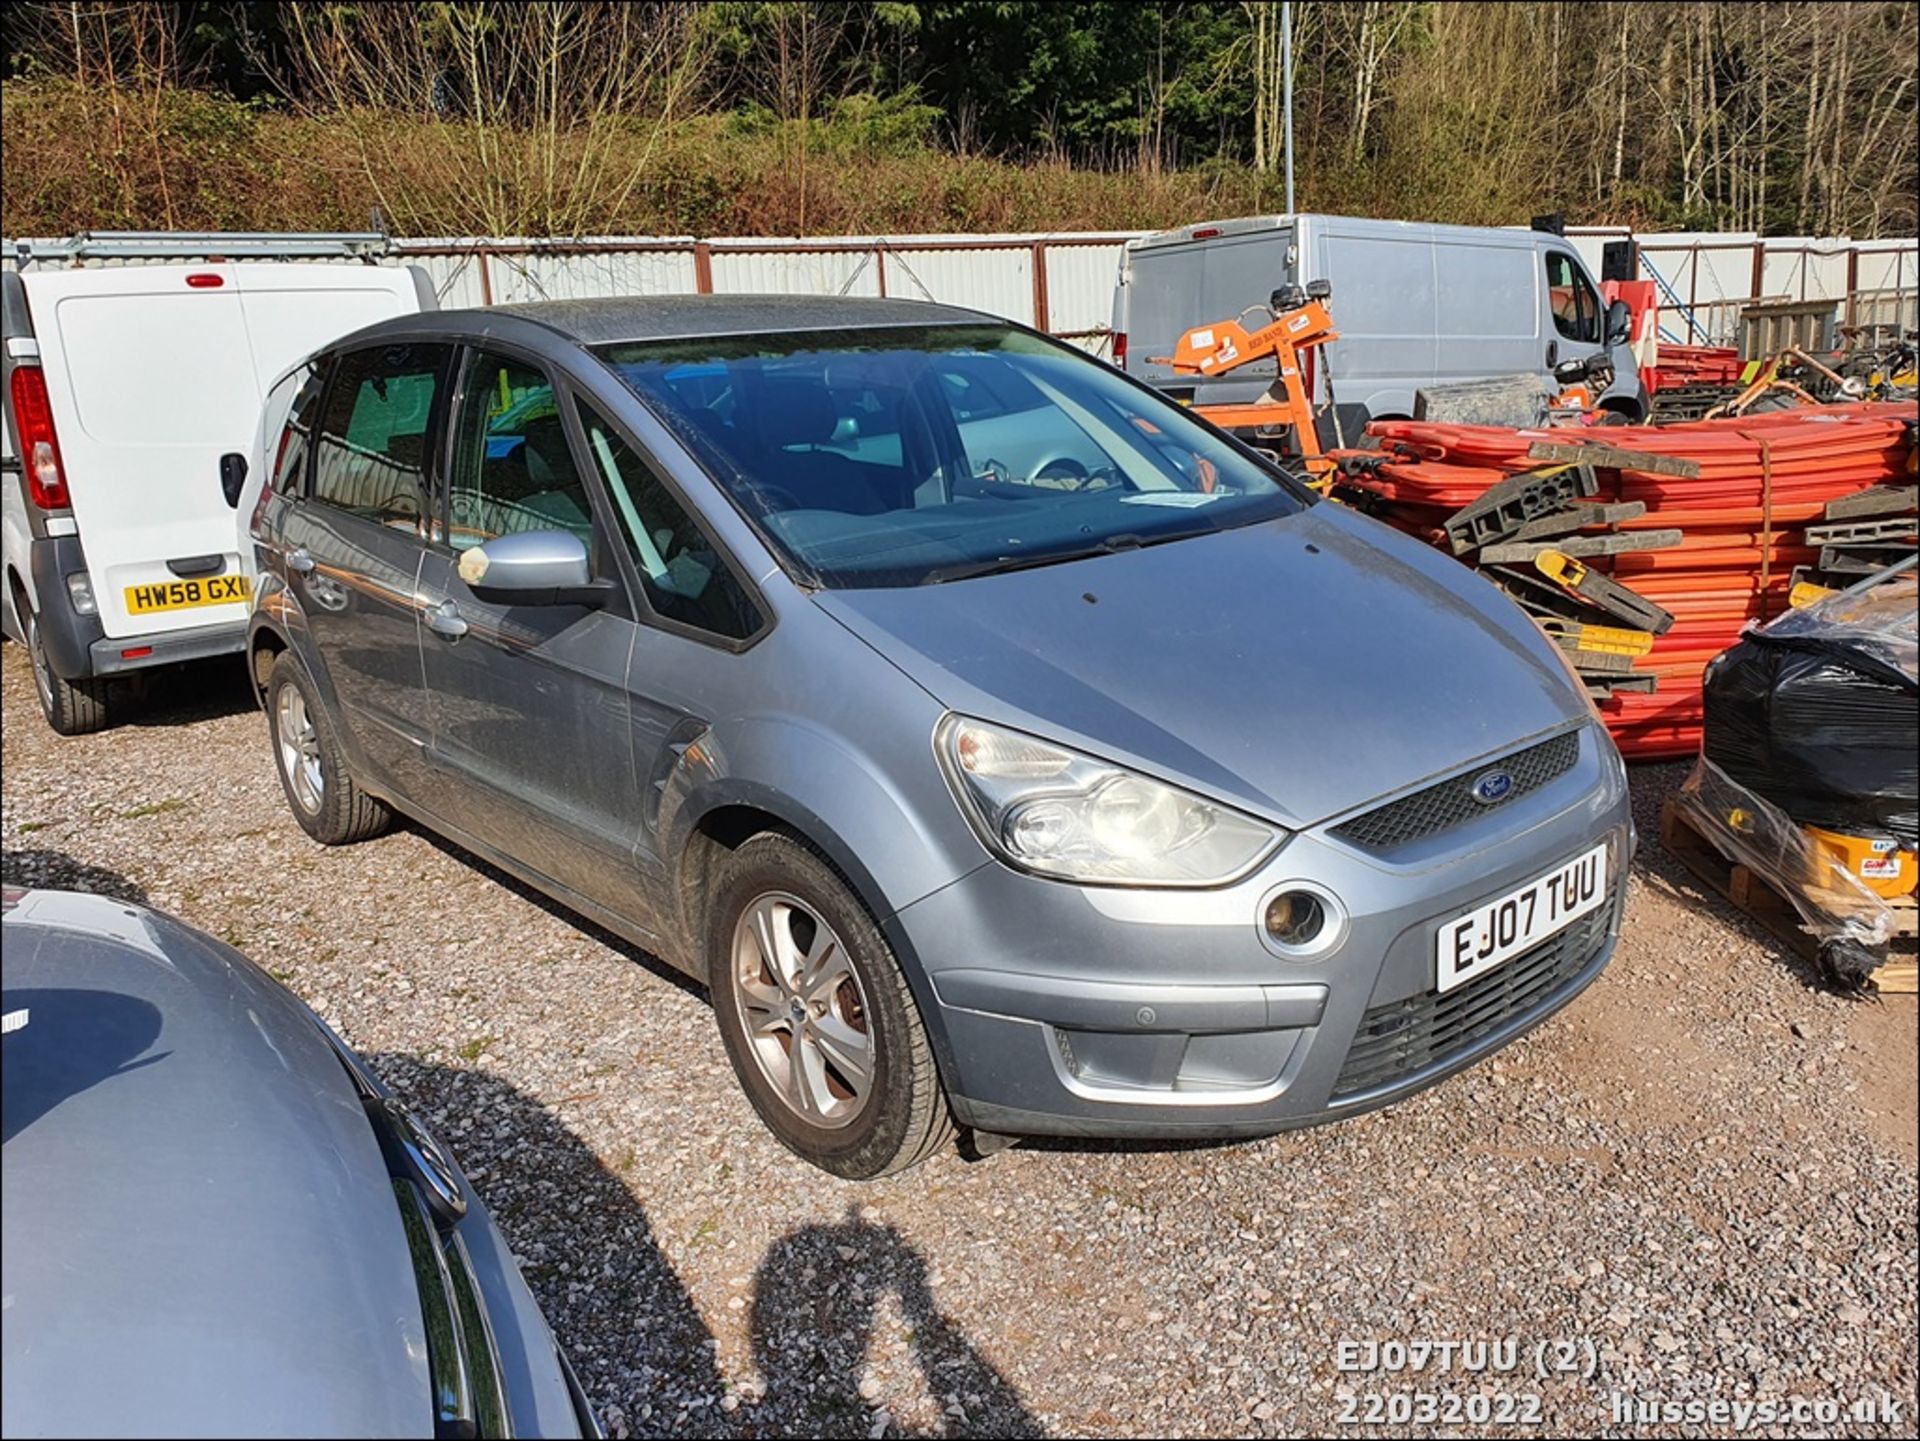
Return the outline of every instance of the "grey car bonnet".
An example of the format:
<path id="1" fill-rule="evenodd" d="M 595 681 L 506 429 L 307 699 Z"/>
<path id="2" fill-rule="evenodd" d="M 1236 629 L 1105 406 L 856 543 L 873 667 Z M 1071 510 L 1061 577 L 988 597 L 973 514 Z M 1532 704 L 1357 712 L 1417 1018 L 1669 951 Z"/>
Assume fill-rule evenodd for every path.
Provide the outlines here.
<path id="1" fill-rule="evenodd" d="M 420 1303 L 388 1173 L 357 1093 L 328 1042 L 304 1010 L 236 954 L 148 910 L 99 897 L 28 892 L 4 922 L 4 1129 L 4 1428 L 6 1435 L 432 1435 L 433 1423 Z"/>
<path id="2" fill-rule="evenodd" d="M 1297 826 L 1316 822 L 1589 713 L 1525 617 L 1493 588 L 1446 557 L 1328 504 L 1279 520 L 1099 558 L 918 588 L 821 591 L 816 601 L 952 709 L 1012 724 L 1153 770 Z"/>

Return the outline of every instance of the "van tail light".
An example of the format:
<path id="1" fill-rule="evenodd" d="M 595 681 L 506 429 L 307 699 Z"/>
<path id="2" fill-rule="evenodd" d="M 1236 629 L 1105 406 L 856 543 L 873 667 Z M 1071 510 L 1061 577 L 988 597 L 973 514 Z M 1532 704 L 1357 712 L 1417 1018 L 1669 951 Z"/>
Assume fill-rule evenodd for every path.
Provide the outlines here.
<path id="1" fill-rule="evenodd" d="M 1125 369 L 1127 360 L 1128 350 L 1127 333 L 1115 331 L 1112 337 L 1112 349 L 1113 363 L 1116 368 Z"/>
<path id="2" fill-rule="evenodd" d="M 44 373 L 39 366 L 19 365 L 12 374 L 10 392 L 21 454 L 32 504 L 46 511 L 69 509 L 70 503 Z"/>

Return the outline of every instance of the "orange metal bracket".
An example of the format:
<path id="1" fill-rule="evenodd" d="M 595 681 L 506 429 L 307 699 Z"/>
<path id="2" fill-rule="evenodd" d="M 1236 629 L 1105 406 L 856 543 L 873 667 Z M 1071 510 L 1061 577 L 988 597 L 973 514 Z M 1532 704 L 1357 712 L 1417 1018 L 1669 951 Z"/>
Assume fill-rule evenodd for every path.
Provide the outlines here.
<path id="1" fill-rule="evenodd" d="M 1217 376 L 1258 360 L 1275 359 L 1278 374 L 1261 399 L 1243 404 L 1196 404 L 1192 412 L 1225 428 L 1291 427 L 1303 464 L 1315 484 L 1323 487 L 1331 481 L 1336 463 L 1322 451 L 1302 367 L 1303 354 L 1339 338 L 1326 304 L 1316 298 L 1280 314 L 1251 334 L 1236 319 L 1190 329 L 1181 336 L 1173 356 L 1155 359 L 1181 373 Z"/>

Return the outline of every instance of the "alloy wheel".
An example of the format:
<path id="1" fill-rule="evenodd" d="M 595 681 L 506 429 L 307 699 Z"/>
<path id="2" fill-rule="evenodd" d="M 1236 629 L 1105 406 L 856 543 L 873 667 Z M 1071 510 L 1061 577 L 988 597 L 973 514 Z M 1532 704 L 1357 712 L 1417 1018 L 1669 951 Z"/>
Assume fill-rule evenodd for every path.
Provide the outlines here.
<path id="1" fill-rule="evenodd" d="M 818 912 L 791 893 L 773 892 L 759 896 L 744 908 L 735 928 L 732 956 L 735 1001 L 748 1045 L 763 1076 L 788 1108 L 805 1123 L 826 1129 L 843 1129 L 862 1114 L 874 1091 L 876 1053 L 866 992 L 840 937 Z"/>
<path id="2" fill-rule="evenodd" d="M 276 702 L 276 734 L 279 759 L 295 801 L 307 814 L 318 814 L 324 794 L 318 737 L 303 694 L 295 684 L 281 686 Z"/>

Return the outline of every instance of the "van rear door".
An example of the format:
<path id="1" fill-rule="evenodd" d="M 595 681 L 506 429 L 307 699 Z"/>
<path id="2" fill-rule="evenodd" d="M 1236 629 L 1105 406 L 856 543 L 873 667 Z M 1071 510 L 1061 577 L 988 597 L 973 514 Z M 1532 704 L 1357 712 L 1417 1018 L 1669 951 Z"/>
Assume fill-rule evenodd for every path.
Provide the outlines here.
<path id="1" fill-rule="evenodd" d="M 25 276 L 72 504 L 105 633 L 112 638 L 147 635 L 245 619 L 244 601 L 211 599 L 228 588 L 192 587 L 195 604 L 169 605 L 190 593 L 173 582 L 238 573 L 232 519 L 212 478 L 221 452 L 248 449 L 260 395 L 240 294 L 227 266 L 148 265 L 29 273 Z"/>
<path id="2" fill-rule="evenodd" d="M 115 639 L 245 620 L 246 606 L 231 584 L 203 583 L 191 604 L 153 609 L 188 593 L 177 580 L 243 575 L 232 512 L 219 489 L 218 462 L 224 452 L 251 452 L 266 386 L 300 358 L 367 324 L 423 308 L 415 272 L 407 268 L 261 262 L 88 268 L 26 275 L 72 499 L 105 633 Z"/>
<path id="3" fill-rule="evenodd" d="M 230 266 L 244 303 L 243 309 L 260 395 L 291 365 L 348 333 L 381 320 L 423 309 L 413 269 L 280 263 Z"/>
<path id="4" fill-rule="evenodd" d="M 1172 356 L 1181 335 L 1193 327 L 1237 317 L 1250 306 L 1267 306 L 1273 291 L 1295 279 L 1289 258 L 1294 236 L 1293 225 L 1266 218 L 1201 225 L 1167 238 L 1153 237 L 1135 244 L 1131 256 L 1126 312 L 1128 371 L 1150 384 L 1205 403 L 1250 401 L 1264 392 L 1276 374 L 1272 360 L 1257 362 L 1216 378 L 1181 375 L 1152 358 Z"/>

